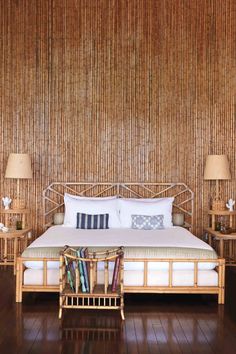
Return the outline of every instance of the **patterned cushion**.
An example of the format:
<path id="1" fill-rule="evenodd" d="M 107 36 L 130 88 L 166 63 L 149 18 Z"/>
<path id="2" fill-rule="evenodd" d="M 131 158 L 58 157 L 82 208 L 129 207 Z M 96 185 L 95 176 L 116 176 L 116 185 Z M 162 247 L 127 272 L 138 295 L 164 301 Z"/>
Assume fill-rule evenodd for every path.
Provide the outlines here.
<path id="1" fill-rule="evenodd" d="M 81 213 L 77 213 L 77 228 L 80 229 L 108 229 L 109 214 L 103 214 L 93 215 Z"/>
<path id="2" fill-rule="evenodd" d="M 164 229 L 163 221 L 164 219 L 164 215 L 156 215 L 152 216 L 144 215 L 131 215 L 132 219 L 132 229 L 148 230 L 163 229 Z"/>

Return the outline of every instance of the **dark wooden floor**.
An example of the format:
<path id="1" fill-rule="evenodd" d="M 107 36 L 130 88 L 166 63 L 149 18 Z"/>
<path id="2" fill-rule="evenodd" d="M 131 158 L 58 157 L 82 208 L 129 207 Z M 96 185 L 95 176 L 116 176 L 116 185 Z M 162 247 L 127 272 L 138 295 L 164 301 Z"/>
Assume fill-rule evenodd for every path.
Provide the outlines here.
<path id="1" fill-rule="evenodd" d="M 12 271 L 0 269 L 0 354 L 23 353 L 55 354 L 59 353 L 108 354 L 119 354 L 193 353 L 236 353 L 236 270 L 228 270 L 227 275 L 226 306 L 218 306 L 215 296 L 177 295 L 139 295 L 125 296 L 125 309 L 126 321 L 122 323 L 118 312 L 90 311 L 67 311 L 62 324 L 58 319 L 58 296 L 54 294 L 40 294 L 34 295 L 26 294 L 22 305 L 14 303 L 15 287 Z"/>

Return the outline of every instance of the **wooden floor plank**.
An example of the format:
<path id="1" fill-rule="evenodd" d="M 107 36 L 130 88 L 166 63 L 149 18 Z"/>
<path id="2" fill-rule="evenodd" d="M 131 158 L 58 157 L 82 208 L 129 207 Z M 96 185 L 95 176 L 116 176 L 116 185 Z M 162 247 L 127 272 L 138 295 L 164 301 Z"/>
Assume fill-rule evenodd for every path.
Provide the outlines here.
<path id="1" fill-rule="evenodd" d="M 157 322 L 157 316 L 155 312 L 154 313 L 154 314 L 147 313 L 143 313 L 142 316 L 144 325 L 146 329 L 146 333 L 148 346 L 149 352 L 151 354 L 159 354 L 161 353 L 160 348 L 158 344 L 157 340 L 153 326 L 153 324 Z M 159 321 L 158 321 L 159 323 L 161 322 Z"/>
<path id="2" fill-rule="evenodd" d="M 159 315 L 161 323 L 161 324 L 170 347 L 171 352 L 174 353 L 178 353 L 176 354 L 182 353 L 181 347 L 180 347 L 177 336 L 176 336 L 174 328 L 174 324 L 172 316 L 169 314 L 161 314 Z"/>
<path id="3" fill-rule="evenodd" d="M 160 325 L 154 324 L 153 323 L 153 327 L 155 334 L 158 345 L 160 349 L 160 353 L 163 354 L 169 354 L 171 353 L 170 342 L 169 344 L 168 339 L 166 336 L 162 326 L 160 322 Z"/>
<path id="4" fill-rule="evenodd" d="M 181 326 L 178 319 L 175 314 L 172 314 L 172 318 L 171 316 L 172 321 L 172 325 L 173 331 L 181 349 L 181 352 L 184 354 L 191 354 L 192 352 L 191 344 L 189 343 Z"/>
<path id="5" fill-rule="evenodd" d="M 127 342 L 128 353 L 131 354 L 136 354 L 140 351 L 138 351 L 138 346 L 137 339 L 135 331 L 134 322 L 133 318 L 130 316 L 126 316 L 125 325 L 126 334 Z"/>
<path id="6" fill-rule="evenodd" d="M 141 317 L 139 313 L 138 314 L 134 314 L 133 317 L 134 325 L 136 336 L 138 348 L 138 353 L 141 354 L 149 354 L 148 337 L 147 333 L 147 329 L 146 324 L 142 316 Z"/>
<path id="7" fill-rule="evenodd" d="M 193 316 L 189 315 L 184 315 L 178 314 L 178 319 L 187 339 L 189 343 L 191 343 L 192 352 L 195 353 L 213 354 L 213 351 L 208 342 L 204 334 L 198 324 L 196 320 Z"/>

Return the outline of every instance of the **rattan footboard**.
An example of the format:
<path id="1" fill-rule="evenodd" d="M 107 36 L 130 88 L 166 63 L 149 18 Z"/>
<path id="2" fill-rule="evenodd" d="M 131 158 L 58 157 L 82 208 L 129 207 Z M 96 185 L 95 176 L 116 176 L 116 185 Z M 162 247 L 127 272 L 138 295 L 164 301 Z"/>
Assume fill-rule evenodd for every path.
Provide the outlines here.
<path id="1" fill-rule="evenodd" d="M 139 258 L 125 258 L 125 262 L 144 262 L 144 267 L 143 286 L 124 286 L 124 293 L 163 293 L 186 294 L 218 294 L 218 304 L 224 304 L 225 284 L 225 259 L 220 259 L 215 260 L 211 259 L 177 259 Z M 22 294 L 25 292 L 59 292 L 59 284 L 54 286 L 47 284 L 47 261 L 59 261 L 59 258 L 35 258 L 17 257 L 16 282 L 16 302 L 22 302 Z M 147 286 L 148 262 L 169 262 L 169 284 L 166 286 Z M 173 263 L 177 262 L 189 262 L 194 263 L 194 282 L 193 286 L 173 286 Z M 25 267 L 23 263 L 27 261 L 43 261 L 43 285 L 23 285 L 23 275 Z M 218 286 L 198 286 L 198 263 L 202 262 L 207 263 L 217 263 L 216 269 L 218 273 Z"/>

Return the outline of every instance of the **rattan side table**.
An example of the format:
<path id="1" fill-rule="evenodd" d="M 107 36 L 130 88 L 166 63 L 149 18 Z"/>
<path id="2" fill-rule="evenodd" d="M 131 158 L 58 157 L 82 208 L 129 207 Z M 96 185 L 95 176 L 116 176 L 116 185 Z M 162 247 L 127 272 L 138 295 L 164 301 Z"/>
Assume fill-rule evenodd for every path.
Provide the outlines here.
<path id="1" fill-rule="evenodd" d="M 9 266 L 7 265 L 13 266 L 14 272 L 14 276 L 16 273 L 16 259 L 19 254 L 21 254 L 28 244 L 28 238 L 32 231 L 31 228 L 27 228 L 20 230 L 10 229 L 9 232 L 5 232 L 5 233 L 0 231 L 0 265 Z"/>

